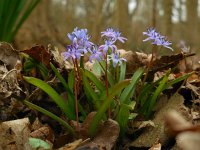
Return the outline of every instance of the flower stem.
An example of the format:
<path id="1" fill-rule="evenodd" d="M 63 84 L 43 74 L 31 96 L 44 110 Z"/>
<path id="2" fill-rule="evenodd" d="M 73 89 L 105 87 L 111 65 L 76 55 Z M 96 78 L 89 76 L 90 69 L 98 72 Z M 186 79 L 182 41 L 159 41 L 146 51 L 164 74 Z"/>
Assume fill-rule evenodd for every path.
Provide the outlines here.
<path id="1" fill-rule="evenodd" d="M 106 63 L 105 76 L 106 92 L 106 96 L 108 97 L 109 95 L 109 91 L 108 78 L 108 65 L 107 56 L 107 52 L 105 56 Z M 109 106 L 108 111 L 108 117 L 111 118 L 111 111 Z"/>
<path id="2" fill-rule="evenodd" d="M 153 59 L 155 51 L 154 47 L 155 48 L 154 46 L 152 50 L 152 55 L 150 61 L 148 62 L 147 67 L 145 73 L 146 73 L 144 78 L 143 81 L 142 86 L 144 84 L 147 78 L 149 71 L 153 64 Z M 156 57 L 156 54 L 155 55 Z"/>
<path id="3" fill-rule="evenodd" d="M 74 67 L 74 86 L 75 100 L 75 105 L 76 117 L 77 127 L 76 125 L 76 130 L 79 131 L 79 120 L 78 111 L 79 113 L 78 106 L 78 97 L 77 99 L 78 95 L 78 90 L 77 89 L 78 85 L 77 84 L 78 75 L 77 72 L 78 72 L 77 68 L 78 70 L 77 66 L 78 68 L 77 64 L 79 64 L 75 62 L 77 62 L 76 58 L 74 61 L 73 59 Z"/>

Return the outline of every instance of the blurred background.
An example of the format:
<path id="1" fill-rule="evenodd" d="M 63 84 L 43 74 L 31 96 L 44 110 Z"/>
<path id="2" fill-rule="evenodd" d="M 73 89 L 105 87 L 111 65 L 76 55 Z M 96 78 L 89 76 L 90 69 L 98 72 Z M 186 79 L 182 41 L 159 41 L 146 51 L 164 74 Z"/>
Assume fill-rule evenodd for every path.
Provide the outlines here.
<path id="1" fill-rule="evenodd" d="M 128 41 L 123 45 L 119 45 L 119 48 L 135 51 L 142 51 L 146 52 L 150 51 L 150 43 L 141 41 L 145 38 L 142 33 L 149 27 L 155 27 L 162 35 L 166 35 L 169 40 L 173 42 L 173 48 L 180 53 L 182 46 L 190 47 L 192 52 L 196 52 L 199 53 L 200 42 L 200 0 L 41 0 L 20 29 L 14 41 L 15 45 L 20 49 L 24 49 L 33 46 L 33 44 L 44 44 L 45 46 L 50 43 L 58 47 L 61 51 L 65 50 L 65 47 L 68 43 L 67 33 L 72 32 L 75 27 L 84 28 L 88 29 L 90 35 L 92 35 L 92 41 L 96 43 L 101 43 L 100 36 L 100 32 L 104 30 L 108 27 L 114 27 L 120 30 L 123 36 L 127 37 Z M 167 53 L 170 51 L 164 48 L 161 53 Z"/>

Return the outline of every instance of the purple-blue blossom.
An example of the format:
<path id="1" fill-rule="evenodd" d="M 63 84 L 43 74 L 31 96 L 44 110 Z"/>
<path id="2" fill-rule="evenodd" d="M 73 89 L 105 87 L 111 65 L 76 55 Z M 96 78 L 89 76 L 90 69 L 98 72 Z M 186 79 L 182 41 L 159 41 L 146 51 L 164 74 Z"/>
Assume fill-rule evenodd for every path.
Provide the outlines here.
<path id="1" fill-rule="evenodd" d="M 173 51 L 173 49 L 169 46 L 173 44 L 171 42 L 166 40 L 163 38 L 159 39 L 156 39 L 151 43 L 159 46 L 162 46 L 169 49 Z"/>
<path id="2" fill-rule="evenodd" d="M 72 33 L 68 33 L 68 38 L 71 40 L 72 44 L 76 46 L 77 48 L 78 49 L 82 51 L 83 53 L 87 53 L 87 50 L 94 44 L 88 40 L 90 40 L 90 37 L 87 32 L 88 32 L 87 29 L 81 29 L 75 28 L 73 32 Z"/>
<path id="3" fill-rule="evenodd" d="M 78 59 L 79 60 L 82 55 L 83 55 L 81 50 L 79 50 L 73 45 L 69 45 L 69 47 L 68 45 L 66 49 L 69 50 L 67 52 L 63 52 L 62 54 L 64 58 L 64 60 L 65 60 L 69 59 L 71 63 L 72 62 L 74 61 L 72 60 Z"/>
<path id="4" fill-rule="evenodd" d="M 106 39 L 109 38 L 115 42 L 117 40 L 118 40 L 123 43 L 126 42 L 124 41 L 128 39 L 126 38 L 121 36 L 121 33 L 119 31 L 115 30 L 112 28 L 107 28 L 106 31 L 101 32 L 101 36 L 104 37 L 106 37 Z"/>
<path id="5" fill-rule="evenodd" d="M 120 66 L 122 63 L 122 61 L 126 61 L 126 59 L 125 58 L 121 58 L 118 53 L 114 53 L 111 55 L 109 60 L 112 60 L 113 62 L 113 67 L 115 67 L 119 64 Z"/>
<path id="6" fill-rule="evenodd" d="M 115 44 L 116 41 L 118 40 L 123 43 L 126 41 L 124 40 L 128 40 L 126 38 L 122 37 L 120 32 L 115 30 L 112 28 L 107 28 L 105 31 L 101 32 L 101 37 L 105 38 L 104 39 L 104 44 L 99 47 L 99 50 L 102 50 L 105 55 L 107 53 L 110 48 L 113 54 L 114 53 L 115 53 L 117 49 L 116 45 Z"/>
<path id="7" fill-rule="evenodd" d="M 89 59 L 91 63 L 93 59 L 97 60 L 98 62 L 102 61 L 100 60 L 103 59 L 103 53 L 102 52 L 98 50 L 98 47 L 94 45 L 91 50 L 88 51 L 91 53 L 91 54 L 89 58 Z"/>
<path id="8" fill-rule="evenodd" d="M 151 43 L 159 46 L 162 46 L 172 50 L 173 52 L 173 50 L 170 46 L 173 44 L 169 41 L 167 41 L 165 36 L 160 35 L 160 33 L 158 33 L 154 28 L 150 28 L 146 31 L 148 32 L 142 32 L 144 33 L 142 34 L 147 36 L 147 38 L 143 40 L 145 42 L 150 40 L 151 41 L 153 42 Z"/>
<path id="9" fill-rule="evenodd" d="M 115 35 L 116 39 L 123 43 L 126 42 L 124 41 L 128 39 L 126 38 L 121 36 L 121 33 L 119 31 L 115 31 Z"/>
<path id="10" fill-rule="evenodd" d="M 109 48 L 111 49 L 113 53 L 117 50 L 117 48 L 114 44 L 114 41 L 107 39 L 106 41 L 105 39 L 105 44 L 104 44 L 100 46 L 99 45 L 99 50 L 103 50 L 103 53 L 106 54 L 108 52 Z"/>

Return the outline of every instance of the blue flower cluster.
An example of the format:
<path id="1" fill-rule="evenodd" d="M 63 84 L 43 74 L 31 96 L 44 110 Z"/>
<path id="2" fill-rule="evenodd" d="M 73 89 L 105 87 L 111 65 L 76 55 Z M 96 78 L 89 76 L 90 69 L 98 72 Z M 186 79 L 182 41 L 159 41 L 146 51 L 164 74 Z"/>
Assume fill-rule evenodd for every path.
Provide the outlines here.
<path id="1" fill-rule="evenodd" d="M 101 33 L 101 37 L 104 38 L 104 44 L 99 46 L 99 47 L 88 40 L 90 40 L 90 37 L 87 32 L 88 32 L 87 29 L 81 29 L 75 28 L 73 32 L 68 34 L 68 37 L 72 43 L 72 45 L 67 46 L 67 52 L 63 52 L 62 55 L 64 56 L 64 60 L 65 60 L 69 59 L 72 63 L 76 59 L 78 60 L 88 52 L 90 53 L 90 55 L 89 59 L 92 63 L 92 60 L 96 60 L 100 62 L 102 60 L 106 59 L 108 54 L 108 59 L 111 60 L 112 60 L 114 68 L 115 67 L 116 67 L 118 63 L 119 65 L 123 62 L 121 61 L 127 61 L 123 58 L 120 58 L 119 54 L 117 52 L 117 48 L 115 44 L 115 43 L 117 40 L 123 43 L 127 40 L 126 38 L 122 37 L 120 32 L 118 31 L 116 31 L 112 28 L 105 29 L 107 30 L 102 32 Z M 111 50 L 111 53 L 110 51 L 108 50 Z"/>
<path id="2" fill-rule="evenodd" d="M 153 42 L 151 43 L 156 45 L 165 47 L 173 51 L 173 50 L 170 46 L 172 43 L 168 41 L 167 41 L 165 36 L 160 35 L 160 33 L 158 33 L 154 28 L 150 28 L 146 31 L 148 32 L 143 32 L 143 35 L 145 35 L 148 37 L 144 40 L 143 41 L 145 42 L 150 40 L 151 41 Z"/>

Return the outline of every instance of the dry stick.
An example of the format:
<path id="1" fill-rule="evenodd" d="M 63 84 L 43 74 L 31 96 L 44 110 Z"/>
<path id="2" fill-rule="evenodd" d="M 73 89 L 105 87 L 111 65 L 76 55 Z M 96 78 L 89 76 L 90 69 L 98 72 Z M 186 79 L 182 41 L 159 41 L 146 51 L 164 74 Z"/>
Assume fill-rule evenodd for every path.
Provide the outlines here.
<path id="1" fill-rule="evenodd" d="M 78 110 L 78 106 L 77 91 L 77 75 L 76 68 L 77 70 L 76 61 L 78 60 L 74 59 L 76 60 L 73 60 L 74 66 L 74 87 L 75 99 L 75 103 L 76 117 L 77 127 L 76 125 L 76 130 L 79 131 L 79 121 Z"/>

